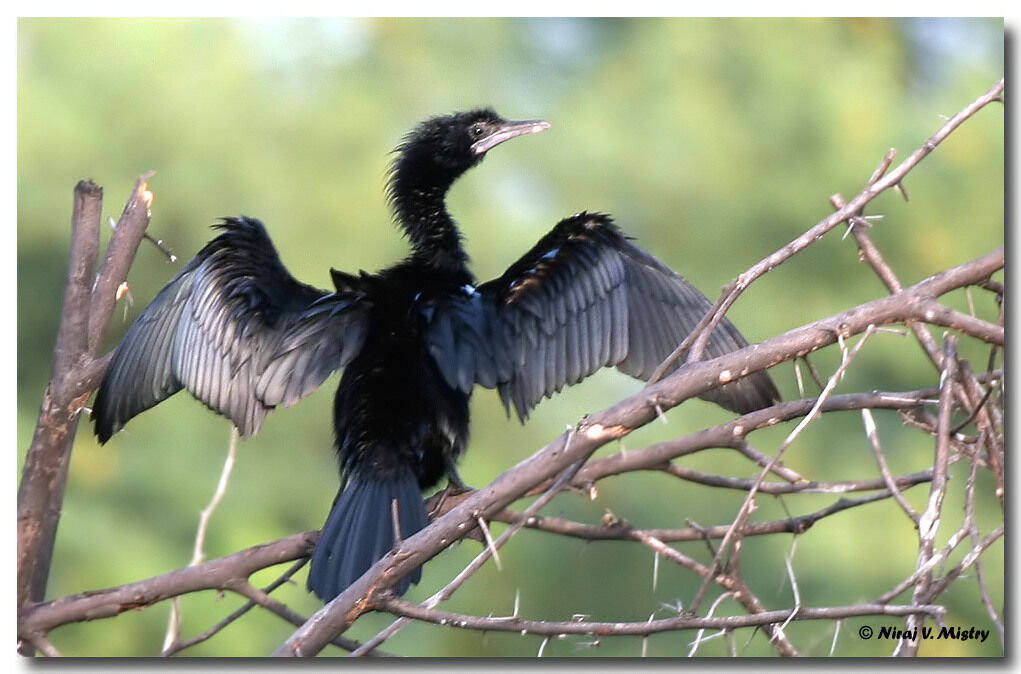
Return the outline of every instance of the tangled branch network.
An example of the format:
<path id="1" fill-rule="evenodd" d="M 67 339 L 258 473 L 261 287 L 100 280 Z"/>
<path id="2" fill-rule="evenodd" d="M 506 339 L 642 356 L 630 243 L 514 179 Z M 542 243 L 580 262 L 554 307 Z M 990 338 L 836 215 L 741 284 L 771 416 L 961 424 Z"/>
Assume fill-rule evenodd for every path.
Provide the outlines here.
<path id="1" fill-rule="evenodd" d="M 213 637 L 254 608 L 269 611 L 297 627 L 273 654 L 310 657 L 331 644 L 355 655 L 384 655 L 383 642 L 413 620 L 453 629 L 516 633 L 531 637 L 540 656 L 553 639 L 639 637 L 645 655 L 648 636 L 672 631 L 689 634 L 685 655 L 705 653 L 711 640 L 724 639 L 729 653 L 740 655 L 743 641 L 759 633 L 779 656 L 840 654 L 840 643 L 863 635 L 840 634 L 843 621 L 874 617 L 900 622 L 889 634 L 890 653 L 913 656 L 926 647 L 925 626 L 949 629 L 941 599 L 952 585 L 970 579 L 993 632 L 1003 645 L 1002 598 L 990 589 L 982 555 L 1003 541 L 1004 525 L 990 527 L 976 513 L 993 503 L 1001 512 L 1005 497 L 1003 411 L 1004 286 L 993 278 L 1005 265 L 1002 247 L 906 287 L 871 237 L 866 205 L 888 189 L 901 191 L 910 172 L 978 111 L 1003 99 L 1003 80 L 953 117 L 898 165 L 894 150 L 884 156 L 862 191 L 849 200 L 832 195 L 833 213 L 737 277 L 706 316 L 639 393 L 583 420 L 481 489 L 431 500 L 431 521 L 314 615 L 302 616 L 271 595 L 302 567 L 315 544 L 317 532 L 305 532 L 209 561 L 202 561 L 200 535 L 193 564 L 146 580 L 42 602 L 74 428 L 110 357 L 97 355 L 121 283 L 148 224 L 148 175 L 140 178 L 119 222 L 98 277 L 88 262 L 96 256 L 102 190 L 87 182 L 77 188 L 69 274 L 54 372 L 19 488 L 19 636 L 22 650 L 58 655 L 47 635 L 64 624 L 110 617 L 200 590 L 216 590 L 244 596 L 246 604 L 188 640 L 181 637 L 179 623 L 171 628 L 162 654 L 174 655 Z M 589 541 L 628 541 L 649 550 L 657 565 L 671 564 L 697 580 L 697 591 L 665 617 L 643 615 L 617 622 L 594 621 L 580 614 L 567 621 L 525 617 L 517 604 L 509 616 L 471 615 L 441 608 L 484 565 L 501 563 L 499 551 L 525 530 Z M 755 282 L 841 225 L 889 294 L 721 357 L 702 360 L 706 339 L 736 299 Z M 917 557 L 900 582 L 880 594 L 850 605 L 815 606 L 799 585 L 795 561 L 799 535 L 845 512 L 890 501 L 917 532 Z M 656 529 L 639 528 L 610 513 L 600 522 L 582 522 L 541 512 L 561 491 L 597 495 L 602 480 L 640 471 L 656 471 L 673 479 L 679 488 L 691 484 L 744 495 L 725 523 Z M 780 403 L 686 435 L 641 448 L 590 458 L 598 449 L 661 417 L 667 410 L 719 384 L 788 361 L 794 361 L 804 399 Z M 784 464 L 784 454 L 810 427 L 838 410 L 861 414 L 863 438 L 875 461 L 875 476 L 851 480 L 816 480 Z M 912 336 L 932 366 L 932 380 L 913 391 L 834 392 L 863 350 L 892 328 Z M 466 536 L 482 542 L 476 558 L 430 598 L 418 603 L 398 598 L 390 589 L 421 564 Z M 746 540 L 793 533 L 784 564 L 791 599 L 783 606 L 769 606 L 744 575 L 751 561 L 741 554 Z M 906 428 L 932 438 L 932 461 L 922 471 L 894 473 L 875 416 L 893 413 Z M 746 464 L 753 477 L 705 473 L 680 460 L 709 449 L 724 449 Z M 371 638 L 359 643 L 342 635 L 361 616 L 369 612 L 391 613 L 396 620 Z M 791 625 L 811 621 L 833 625 L 825 646 L 797 644 Z M 795 426 L 772 451 L 760 450 L 750 440 L 757 432 L 788 421 Z M 785 498 L 785 507 L 803 514 L 756 521 L 754 511 L 765 495 Z M 832 372 L 819 373 L 806 356 L 831 346 L 841 357 Z M 943 297 L 965 287 L 981 294 L 967 313 L 952 308 Z M 259 589 L 248 580 L 255 571 L 291 563 L 272 584 Z M 979 346 L 989 354 L 984 368 L 977 373 L 960 354 Z M 806 510 L 795 506 L 804 495 L 833 496 L 833 502 Z M 706 555 L 687 554 L 670 544 L 701 541 Z M 929 490 L 921 508 L 911 504 L 910 490 Z M 958 518 L 944 507 L 949 500 L 965 504 Z M 963 468 L 964 480 L 948 479 L 956 464 Z M 666 378 L 662 374 L 684 356 L 685 364 Z M 512 508 L 523 497 L 536 497 L 526 508 Z"/>

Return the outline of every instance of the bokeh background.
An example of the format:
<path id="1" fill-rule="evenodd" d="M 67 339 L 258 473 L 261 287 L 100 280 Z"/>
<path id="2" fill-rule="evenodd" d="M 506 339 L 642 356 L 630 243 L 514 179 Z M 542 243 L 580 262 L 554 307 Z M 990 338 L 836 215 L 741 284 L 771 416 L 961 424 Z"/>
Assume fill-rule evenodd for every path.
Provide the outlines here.
<path id="1" fill-rule="evenodd" d="M 18 469 L 24 459 L 49 371 L 64 280 L 73 186 L 88 177 L 105 187 L 105 211 L 116 218 L 138 174 L 155 169 L 152 231 L 181 258 L 173 265 L 144 242 L 129 276 L 135 306 L 116 310 L 108 345 L 111 349 L 139 310 L 208 238 L 217 217 L 242 213 L 264 219 L 289 270 L 306 282 L 329 288 L 328 268 L 377 270 L 407 251 L 382 198 L 390 149 L 425 116 L 486 104 L 510 118 L 545 118 L 552 130 L 502 146 L 455 186 L 449 201 L 481 280 L 497 275 L 562 217 L 581 210 L 607 210 L 647 248 L 715 298 L 721 286 L 831 212 L 830 194 L 856 195 L 889 147 L 906 157 L 946 120 L 1003 76 L 1002 20 L 751 20 L 433 19 L 86 20 L 26 19 L 18 21 L 17 317 Z M 197 519 L 215 487 L 227 446 L 229 425 L 183 393 L 129 423 L 127 430 L 101 448 L 84 422 L 78 431 L 48 597 L 137 581 L 188 563 Z M 522 616 L 552 619 L 635 620 L 673 615 L 669 606 L 690 601 L 698 580 L 663 561 L 653 589 L 653 554 L 637 544 L 576 541 L 525 530 L 502 553 L 503 571 L 485 568 L 448 603 L 451 611 L 510 614 L 517 593 Z M 910 203 L 891 193 L 878 198 L 867 212 L 884 215 L 871 232 L 905 284 L 987 252 L 1003 242 L 1003 112 L 992 105 L 958 131 L 907 179 Z M 308 400 L 270 416 L 260 436 L 243 443 L 228 494 L 211 523 L 205 552 L 210 558 L 321 525 L 338 486 L 329 417 L 336 376 Z M 803 602 L 816 606 L 856 603 L 877 597 L 914 569 L 918 535 L 890 500 L 836 515 L 798 538 L 793 560 Z M 855 242 L 836 231 L 746 291 L 730 315 L 750 340 L 759 340 L 886 293 L 857 257 Z M 609 370 L 539 406 L 526 427 L 506 417 L 494 393 L 480 390 L 473 401 L 473 440 L 460 474 L 481 487 L 580 418 L 640 389 L 638 383 Z M 744 495 L 682 484 L 656 473 L 605 480 L 596 499 L 563 494 L 545 511 L 595 523 L 607 510 L 640 526 L 673 527 L 730 523 Z M 805 433 L 785 455 L 786 463 L 813 480 L 863 479 L 879 476 L 857 413 L 829 417 Z M 63 627 L 50 636 L 61 653 L 79 655 L 147 655 L 159 652 L 169 609 L 165 604 L 110 620 Z M 838 392 L 931 386 L 937 376 L 910 339 L 881 334 L 864 350 Z M 412 625 L 384 646 L 393 652 L 423 655 L 535 655 L 542 638 Z M 790 535 L 745 540 L 744 575 L 770 609 L 793 604 L 783 560 L 793 549 Z M 262 656 L 292 631 L 282 620 L 258 610 L 188 654 Z M 932 464 L 932 441 L 877 412 L 880 436 L 894 472 L 911 472 Z M 632 449 L 724 420 L 726 412 L 691 400 L 624 442 Z M 410 599 L 422 599 L 444 585 L 479 549 L 465 541 L 431 561 Z M 184 637 L 199 633 L 242 602 L 209 592 L 183 599 Z M 639 655 L 643 640 L 569 638 L 548 643 L 546 655 Z M 959 582 L 946 597 L 949 624 L 991 628 L 973 579 Z M 858 625 L 903 624 L 867 618 L 842 625 L 836 655 L 885 655 L 893 643 L 858 639 Z M 758 520 L 805 513 L 833 502 L 835 497 L 759 498 Z M 826 655 L 833 640 L 833 623 L 794 623 L 788 631 L 804 653 Z M 709 472 L 753 477 L 757 469 L 721 450 L 683 459 L 686 466 Z M 999 655 L 994 634 L 985 642 L 926 642 L 923 655 Z M 999 543 L 983 559 L 996 605 L 1002 606 L 1003 552 Z M 304 573 L 276 596 L 308 615 L 320 604 L 304 590 Z M 651 636 L 648 655 L 685 654 L 692 633 Z M 741 654 L 771 655 L 763 635 L 742 631 L 736 640 Z M 984 481 L 979 515 L 987 528 L 1003 516 Z M 791 425 L 753 435 L 755 445 L 770 453 Z M 799 397 L 789 363 L 773 373 L 786 398 Z M 365 639 L 390 620 L 367 615 L 348 634 Z M 825 375 L 840 361 L 832 349 L 813 360 Z M 703 644 L 700 654 L 726 654 L 724 639 Z M 709 562 L 704 545 L 687 543 L 681 550 Z M 959 522 L 961 502 L 950 500 L 948 530 Z M 977 309 L 990 319 L 996 309 L 983 293 Z M 928 487 L 907 493 L 921 509 Z M 257 584 L 276 578 L 276 569 L 256 576 Z M 987 354 L 969 354 L 981 369 Z"/>

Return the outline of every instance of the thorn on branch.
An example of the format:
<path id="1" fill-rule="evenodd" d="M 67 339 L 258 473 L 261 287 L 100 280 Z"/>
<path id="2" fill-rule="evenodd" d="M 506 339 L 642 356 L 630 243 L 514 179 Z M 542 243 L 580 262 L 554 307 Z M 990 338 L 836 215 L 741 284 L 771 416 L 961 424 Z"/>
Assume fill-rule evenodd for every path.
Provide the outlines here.
<path id="1" fill-rule="evenodd" d="M 166 245 L 162 239 L 157 239 L 147 232 L 143 232 L 143 238 L 151 242 L 167 259 L 167 263 L 173 263 L 177 261 L 177 257 L 170 248 Z M 146 186 L 141 193 L 144 202 L 146 206 L 146 213 L 147 217 L 151 217 L 151 207 L 153 200 L 153 194 Z M 112 231 L 116 229 L 117 224 L 113 217 L 108 216 L 108 223 Z"/>
<path id="2" fill-rule="evenodd" d="M 503 571 L 503 566 L 495 543 L 485 519 L 481 515 L 477 515 L 476 519 L 483 534 L 484 538 L 493 558 L 495 565 L 499 571 Z"/>
<path id="3" fill-rule="evenodd" d="M 127 322 L 129 309 L 133 306 L 134 300 L 127 281 L 123 281 L 117 289 L 115 296 L 115 301 L 119 301 L 123 297 L 128 298 L 124 305 L 123 321 Z"/>
<path id="4" fill-rule="evenodd" d="M 880 164 L 870 177 L 867 184 L 870 187 L 876 183 L 887 171 L 896 157 L 897 156 L 897 152 L 895 148 L 890 148 L 884 156 Z"/>

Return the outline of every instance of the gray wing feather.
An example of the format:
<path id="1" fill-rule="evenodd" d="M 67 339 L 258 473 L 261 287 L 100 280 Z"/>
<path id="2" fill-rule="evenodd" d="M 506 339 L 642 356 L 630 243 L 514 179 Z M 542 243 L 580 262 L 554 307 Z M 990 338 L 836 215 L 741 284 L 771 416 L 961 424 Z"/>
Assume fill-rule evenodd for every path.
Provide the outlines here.
<path id="1" fill-rule="evenodd" d="M 582 213 L 562 221 L 499 278 L 483 284 L 471 298 L 456 299 L 460 312 L 437 312 L 441 317 L 430 332 L 432 354 L 449 384 L 467 392 L 475 382 L 491 388 L 494 382 L 506 407 L 513 406 L 522 421 L 539 401 L 609 365 L 639 379 L 647 379 L 664 359 L 688 336 L 713 303 L 678 274 L 625 238 L 607 215 Z M 762 371 L 710 391 L 701 396 L 734 411 L 746 412 L 773 404 L 780 397 L 768 375 Z M 712 334 L 705 357 L 716 357 L 748 345 L 730 321 L 724 320 Z M 484 344 L 457 340 L 465 325 L 488 326 L 499 336 Z"/>
<path id="2" fill-rule="evenodd" d="M 131 418 L 184 388 L 210 408 L 232 420 L 244 437 L 257 432 L 266 414 L 278 405 L 290 406 L 317 388 L 334 371 L 349 362 L 360 349 L 364 339 L 366 322 L 362 298 L 355 289 L 331 294 L 297 282 L 283 266 L 263 226 L 255 219 L 233 218 L 218 225 L 226 231 L 208 244 L 145 308 L 118 347 L 94 402 L 93 415 L 100 440 L 104 442 Z"/>

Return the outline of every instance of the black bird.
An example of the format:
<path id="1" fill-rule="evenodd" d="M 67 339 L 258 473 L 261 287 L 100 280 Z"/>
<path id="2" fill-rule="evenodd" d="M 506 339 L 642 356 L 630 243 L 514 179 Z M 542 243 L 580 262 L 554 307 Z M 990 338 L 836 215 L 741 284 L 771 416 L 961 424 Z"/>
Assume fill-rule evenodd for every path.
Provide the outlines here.
<path id="1" fill-rule="evenodd" d="M 223 231 L 177 274 L 140 315 L 121 342 L 95 399 L 93 414 L 97 436 L 104 443 L 134 416 L 184 388 L 217 413 L 227 416 L 245 437 L 257 432 L 267 412 L 279 405 L 292 405 L 318 387 L 335 369 L 345 368 L 333 406 L 342 485 L 314 551 L 308 585 L 322 600 L 331 600 L 392 548 L 396 539 L 410 536 L 428 523 L 421 492 L 444 478 L 459 486 L 455 465 L 468 443 L 469 399 L 475 384 L 497 389 L 508 411 L 512 405 L 522 422 L 536 403 L 608 365 L 645 380 L 712 306 L 708 299 L 680 276 L 626 238 L 607 215 L 583 212 L 561 221 L 500 277 L 477 286 L 459 232 L 445 205 L 445 195 L 457 178 L 503 141 L 549 128 L 545 121 L 511 122 L 486 109 L 429 119 L 408 135 L 398 149 L 387 193 L 396 220 L 410 240 L 412 251 L 406 259 L 375 274 L 331 271 L 335 291 L 327 292 L 296 281 L 283 266 L 261 222 L 247 217 L 227 218 L 217 225 Z M 768 375 L 761 371 L 707 392 L 703 397 L 741 414 L 768 406 L 780 398 Z M 712 358 L 747 345 L 737 329 L 725 319 L 713 333 L 706 354 Z M 400 582 L 399 593 L 420 579 L 420 568 Z"/>

